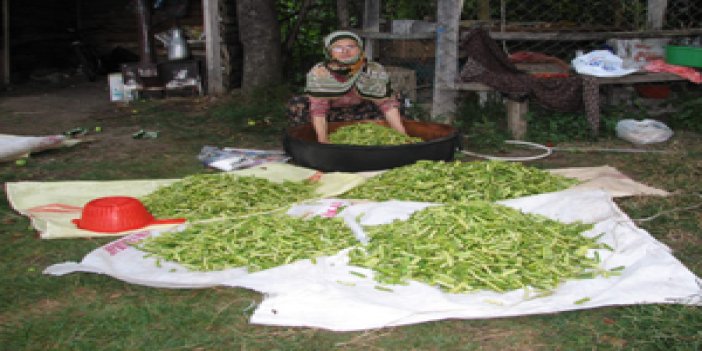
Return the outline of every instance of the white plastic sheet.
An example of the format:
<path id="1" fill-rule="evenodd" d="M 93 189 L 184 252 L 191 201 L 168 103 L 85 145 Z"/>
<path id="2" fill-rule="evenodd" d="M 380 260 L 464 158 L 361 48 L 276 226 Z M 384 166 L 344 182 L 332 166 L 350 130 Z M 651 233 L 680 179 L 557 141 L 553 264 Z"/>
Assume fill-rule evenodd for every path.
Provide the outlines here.
<path id="1" fill-rule="evenodd" d="M 144 253 L 125 243 L 139 240 L 150 233 L 134 234 L 99 248 L 87 255 L 80 263 L 70 262 L 50 266 L 45 270 L 46 274 L 60 275 L 75 272 L 89 272 L 108 275 L 131 283 L 157 287 L 178 288 L 200 288 L 215 286 L 243 287 L 261 292 L 266 296 L 252 316 L 251 323 L 270 325 L 315 327 L 341 331 L 361 330 L 418 323 L 451 318 L 466 319 L 489 318 L 547 313 L 614 305 L 657 303 L 700 303 L 701 292 L 698 278 L 671 254 L 669 249 L 634 224 L 615 204 L 607 192 L 595 190 L 572 190 L 509 200 L 501 203 L 527 212 L 538 213 L 563 222 L 581 221 L 595 224 L 594 229 L 585 234 L 592 236 L 605 232 L 601 239 L 614 248 L 614 252 L 601 252 L 604 269 L 625 265 L 622 276 L 569 281 L 558 287 L 552 295 L 539 297 L 532 291 L 519 290 L 505 293 L 486 291 L 463 294 L 447 294 L 435 287 L 415 282 L 405 286 L 391 286 L 392 292 L 377 290 L 370 270 L 349 266 L 345 251 L 334 256 L 319 258 L 315 264 L 305 260 L 250 274 L 241 268 L 212 272 L 191 272 L 177 264 L 166 262 L 157 268 L 153 258 L 145 258 Z M 388 207 L 359 204 L 368 207 L 370 212 L 364 213 L 360 220 L 375 218 L 379 211 L 388 213 Z M 369 278 L 361 278 L 348 272 L 364 272 Z M 580 304 L 574 303 L 585 298 L 590 300 Z M 390 207 L 397 208 L 397 203 L 388 203 Z"/>
<path id="2" fill-rule="evenodd" d="M 67 142 L 66 136 L 60 135 L 38 136 L 25 136 L 0 134 L 0 162 L 6 161 L 10 161 L 25 157 L 32 153 L 34 153 L 49 149 L 72 145 Z"/>

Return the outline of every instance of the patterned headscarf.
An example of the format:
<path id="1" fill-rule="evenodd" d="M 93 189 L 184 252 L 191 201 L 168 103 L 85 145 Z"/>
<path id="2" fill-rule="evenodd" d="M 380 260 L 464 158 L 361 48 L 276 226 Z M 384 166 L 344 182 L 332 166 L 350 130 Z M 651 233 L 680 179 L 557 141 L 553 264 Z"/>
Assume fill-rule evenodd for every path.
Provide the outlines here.
<path id="1" fill-rule="evenodd" d="M 379 98 L 389 96 L 389 77 L 381 65 L 373 62 L 367 62 L 363 49 L 363 42 L 357 34 L 349 31 L 336 31 L 331 33 L 324 38 L 324 49 L 325 61 L 316 65 L 307 76 L 305 91 L 314 96 L 326 96 L 331 97 L 345 94 L 350 89 L 355 86 L 362 96 Z M 360 48 L 358 56 L 348 62 L 341 62 L 334 59 L 331 50 L 332 45 L 337 41 L 343 39 L 353 39 Z M 318 76 L 313 73 L 320 65 L 332 72 L 332 76 Z"/>
<path id="2" fill-rule="evenodd" d="M 365 56 L 363 48 L 363 42 L 359 36 L 352 32 L 348 31 L 336 31 L 331 33 L 324 38 L 324 43 L 325 63 L 326 67 L 337 74 L 350 78 L 354 77 L 365 64 Z M 356 56 L 347 61 L 340 61 L 333 58 L 332 49 L 332 44 L 342 39 L 351 39 L 355 41 L 360 50 Z"/>
<path id="3" fill-rule="evenodd" d="M 327 35 L 324 39 L 324 51 L 325 57 L 328 61 L 332 57 L 331 52 L 331 47 L 333 43 L 339 40 L 344 39 L 351 39 L 355 41 L 359 47 L 362 53 L 364 49 L 363 42 L 360 37 L 356 34 L 352 32 L 348 31 L 336 31 Z"/>

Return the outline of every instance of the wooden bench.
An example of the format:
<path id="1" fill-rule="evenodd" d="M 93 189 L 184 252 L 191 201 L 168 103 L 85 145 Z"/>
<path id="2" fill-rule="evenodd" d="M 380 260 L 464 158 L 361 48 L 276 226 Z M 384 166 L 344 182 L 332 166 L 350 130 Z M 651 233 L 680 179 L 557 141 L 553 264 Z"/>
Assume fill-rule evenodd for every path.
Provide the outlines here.
<path id="1" fill-rule="evenodd" d="M 638 72 L 621 77 L 606 78 L 598 77 L 592 77 L 597 86 L 598 92 L 600 86 L 607 85 L 620 85 L 644 83 L 683 81 L 687 79 L 668 73 Z M 521 102 L 505 99 L 505 103 L 507 112 L 507 122 L 508 128 L 513 138 L 517 140 L 521 140 L 525 137 L 527 130 L 527 122 L 525 117 L 528 111 L 528 100 Z M 459 90 L 480 92 L 493 91 L 492 88 L 481 83 L 455 83 L 455 89 Z M 599 120 L 599 94 L 596 94 L 597 101 L 595 101 L 597 108 L 597 120 Z"/>

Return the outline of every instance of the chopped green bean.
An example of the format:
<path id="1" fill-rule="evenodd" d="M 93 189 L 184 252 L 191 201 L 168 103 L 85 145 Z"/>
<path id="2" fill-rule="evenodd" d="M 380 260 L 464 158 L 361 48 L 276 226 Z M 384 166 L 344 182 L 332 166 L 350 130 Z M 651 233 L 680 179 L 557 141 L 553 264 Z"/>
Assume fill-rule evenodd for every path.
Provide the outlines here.
<path id="1" fill-rule="evenodd" d="M 329 135 L 330 142 L 334 144 L 363 145 L 367 146 L 376 145 L 393 145 L 415 143 L 423 142 L 422 138 L 408 136 L 390 128 L 371 122 L 362 122 L 341 127 Z"/>
<path id="2" fill-rule="evenodd" d="M 277 209 L 305 199 L 314 198 L 316 185 L 306 182 L 296 182 L 288 181 L 277 183 L 261 178 L 250 176 L 237 176 L 224 173 L 218 174 L 200 174 L 187 177 L 169 185 L 160 188 L 143 198 L 142 201 L 152 214 L 157 217 L 184 217 L 190 220 L 196 220 L 238 216 Z"/>
<path id="3" fill-rule="evenodd" d="M 583 304 L 590 301 L 592 299 L 588 297 L 585 297 L 575 301 L 574 304 L 578 305 Z"/>
<path id="4" fill-rule="evenodd" d="M 591 250 L 604 248 L 594 239 L 585 237 L 580 233 L 593 227 L 579 223 L 565 224 L 537 215 L 525 214 L 507 207 L 484 201 L 472 201 L 431 207 L 415 213 L 407 220 L 366 228 L 371 240 L 366 247 L 357 247 L 350 251 L 350 264 L 371 269 L 376 272 L 374 279 L 381 284 L 406 284 L 410 279 L 437 286 L 448 292 L 459 293 L 482 289 L 503 292 L 526 287 L 549 291 L 565 280 L 578 277 L 584 274 L 592 276 L 606 276 L 607 271 L 600 268 L 598 260 L 587 253 Z M 428 228 L 436 229 L 437 234 L 433 236 L 426 235 Z"/>
<path id="5" fill-rule="evenodd" d="M 373 287 L 375 288 L 375 289 L 380 291 L 389 292 L 393 292 L 393 290 L 389 288 L 383 286 L 377 285 Z"/>
<path id="6" fill-rule="evenodd" d="M 565 189 L 576 181 L 518 164 L 493 161 L 464 163 L 420 161 L 415 164 L 390 170 L 347 193 L 346 197 L 381 201 L 392 199 L 445 203 L 414 213 L 409 220 L 366 228 L 371 240 L 367 246 L 360 246 L 341 219 L 313 218 L 305 220 L 288 216 L 281 212 L 263 214 L 287 208 L 290 204 L 315 197 L 315 186 L 304 182 L 275 183 L 264 179 L 223 174 L 191 176 L 156 191 L 142 200 L 156 217 L 184 217 L 196 222 L 182 232 L 165 233 L 135 245 L 158 259 L 177 262 L 191 269 L 205 271 L 237 267 L 258 271 L 309 258 L 316 264 L 316 257 L 335 254 L 345 248 L 352 248 L 349 254 L 350 264 L 374 270 L 374 280 L 381 284 L 407 284 L 411 279 L 436 286 L 447 292 L 458 293 L 484 289 L 501 292 L 522 288 L 550 291 L 567 279 L 617 276 L 624 267 L 607 270 L 601 268 L 597 249 L 612 250 L 607 245 L 596 243 L 599 237 L 587 238 L 579 234 L 593 226 L 581 224 L 563 224 L 541 216 L 527 214 L 488 202 L 503 199 Z M 379 291 L 393 291 L 385 286 L 377 285 Z M 353 275 L 366 278 L 361 272 L 349 271 Z"/>
<path id="7" fill-rule="evenodd" d="M 475 200 L 494 201 L 562 190 L 578 183 L 578 181 L 549 173 L 549 172 L 520 164 L 500 161 L 452 162 L 421 160 L 413 164 L 389 170 L 371 179 L 343 195 L 346 198 L 366 199 L 375 201 L 398 200 L 447 203 Z"/>
<path id="8" fill-rule="evenodd" d="M 303 219 L 289 216 L 283 213 L 278 214 L 258 215 L 237 219 L 193 225 L 180 232 L 168 232 L 156 237 L 147 238 L 136 246 L 143 251 L 163 259 L 177 262 L 188 268 L 201 271 L 218 270 L 235 267 L 245 267 L 250 271 L 257 271 L 274 267 L 304 259 L 336 254 L 342 249 L 353 246 L 355 242 L 353 235 L 341 219 L 315 217 L 308 219 Z"/>
<path id="9" fill-rule="evenodd" d="M 353 271 L 349 271 L 349 273 L 358 277 L 362 278 L 366 278 L 368 277 L 364 274 L 359 272 Z"/>

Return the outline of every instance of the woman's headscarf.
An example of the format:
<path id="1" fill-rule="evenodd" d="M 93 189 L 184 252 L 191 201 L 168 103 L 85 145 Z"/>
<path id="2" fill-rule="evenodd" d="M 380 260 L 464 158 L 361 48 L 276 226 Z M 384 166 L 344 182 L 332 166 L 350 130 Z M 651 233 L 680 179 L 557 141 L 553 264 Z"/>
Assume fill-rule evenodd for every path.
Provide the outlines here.
<path id="1" fill-rule="evenodd" d="M 324 39 L 324 53 L 326 58 L 329 59 L 332 57 L 330 52 L 332 44 L 337 41 L 343 39 L 350 39 L 355 40 L 362 52 L 364 48 L 363 46 L 363 42 L 360 37 L 356 34 L 352 32 L 348 31 L 336 31 L 327 35 Z"/>
<path id="2" fill-rule="evenodd" d="M 324 39 L 324 49 L 325 61 L 314 67 L 324 66 L 332 72 L 332 76 L 318 76 L 313 73 L 314 69 L 308 73 L 305 91 L 314 96 L 334 96 L 343 95 L 355 85 L 361 95 L 378 98 L 389 96 L 390 91 L 388 87 L 389 77 L 380 64 L 366 61 L 362 39 L 356 34 L 349 31 L 336 31 L 327 35 Z M 357 56 L 346 62 L 341 62 L 334 59 L 331 50 L 333 44 L 340 39 L 351 39 L 355 41 L 360 49 Z"/>
<path id="3" fill-rule="evenodd" d="M 324 43 L 325 65 L 329 70 L 348 79 L 356 75 L 365 63 L 365 56 L 363 48 L 363 42 L 359 36 L 352 32 L 348 31 L 336 31 L 331 33 L 324 38 Z M 343 39 L 349 39 L 354 40 L 359 48 L 359 51 L 356 56 L 346 61 L 341 61 L 334 59 L 332 52 L 332 47 L 334 43 Z"/>

